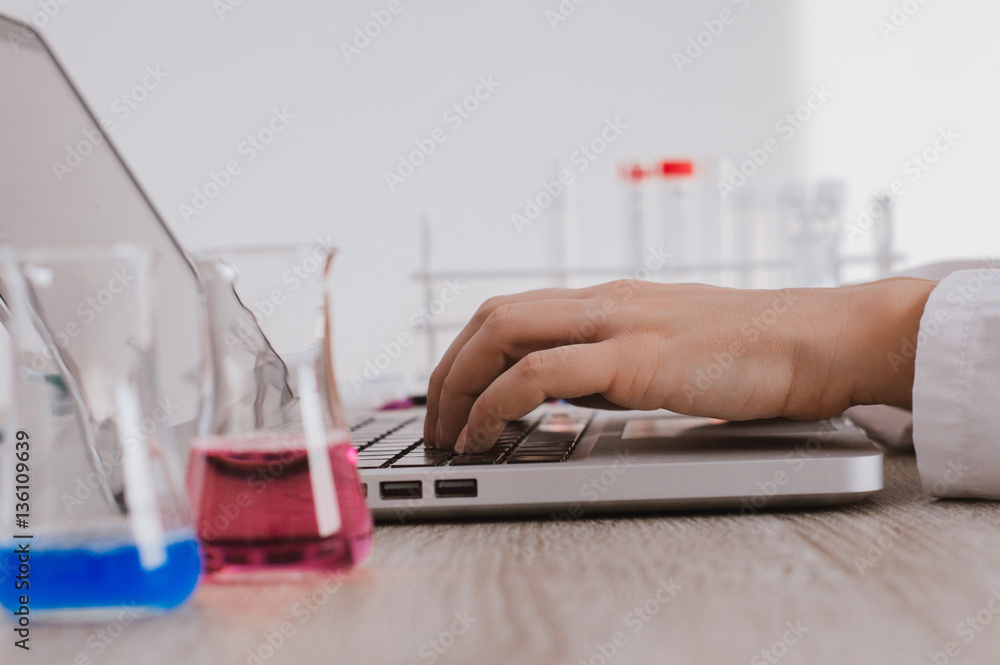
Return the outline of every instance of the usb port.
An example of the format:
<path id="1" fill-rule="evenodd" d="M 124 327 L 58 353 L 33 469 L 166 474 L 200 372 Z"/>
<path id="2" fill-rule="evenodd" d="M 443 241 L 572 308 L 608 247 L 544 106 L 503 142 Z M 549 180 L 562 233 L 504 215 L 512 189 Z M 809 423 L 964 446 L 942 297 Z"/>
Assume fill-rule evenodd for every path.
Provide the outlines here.
<path id="1" fill-rule="evenodd" d="M 448 480 L 435 480 L 435 495 L 440 498 L 465 497 L 477 497 L 477 479 L 448 479 Z"/>
<path id="2" fill-rule="evenodd" d="M 422 481 L 397 481 L 381 482 L 379 488 L 380 494 L 380 498 L 384 500 L 411 499 L 417 499 L 422 498 Z"/>

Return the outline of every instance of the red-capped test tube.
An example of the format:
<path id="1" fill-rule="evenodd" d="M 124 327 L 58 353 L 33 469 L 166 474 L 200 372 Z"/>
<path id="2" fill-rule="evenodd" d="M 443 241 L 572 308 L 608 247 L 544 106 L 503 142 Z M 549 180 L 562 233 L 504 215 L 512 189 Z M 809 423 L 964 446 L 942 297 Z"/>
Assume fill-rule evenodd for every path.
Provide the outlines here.
<path id="1" fill-rule="evenodd" d="M 710 260 L 706 251 L 707 247 L 699 217 L 699 206 L 695 164 L 692 160 L 669 159 L 658 162 L 653 172 L 657 181 L 659 222 L 657 232 L 652 240 L 654 246 L 662 245 L 672 266 L 680 271 L 671 275 L 675 281 L 706 281 L 707 274 L 700 267 Z"/>
<path id="2" fill-rule="evenodd" d="M 627 219 L 629 258 L 630 263 L 637 267 L 643 265 L 650 240 L 651 227 L 653 223 L 653 216 L 650 210 L 650 199 L 648 188 L 652 173 L 650 169 L 639 162 L 620 165 L 618 171 L 619 178 L 626 186 L 626 198 L 625 202 Z"/>

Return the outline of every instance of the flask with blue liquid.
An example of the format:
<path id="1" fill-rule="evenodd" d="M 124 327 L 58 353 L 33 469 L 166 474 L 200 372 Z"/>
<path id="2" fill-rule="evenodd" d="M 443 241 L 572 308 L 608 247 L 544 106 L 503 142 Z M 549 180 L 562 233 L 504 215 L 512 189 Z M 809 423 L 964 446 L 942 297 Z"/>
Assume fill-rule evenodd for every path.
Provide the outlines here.
<path id="1" fill-rule="evenodd" d="M 12 340 L 11 392 L 14 403 L 0 442 L 0 572 L 0 603 L 21 625 L 37 618 L 99 620 L 127 608 L 141 615 L 160 613 L 179 606 L 196 590 L 202 567 L 200 546 L 194 535 L 183 482 L 182 456 L 174 447 L 170 421 L 177 398 L 159 393 L 156 373 L 151 281 L 154 258 L 148 251 L 130 245 L 98 248 L 43 250 L 6 250 L 0 255 L 5 301 L 2 315 Z"/>

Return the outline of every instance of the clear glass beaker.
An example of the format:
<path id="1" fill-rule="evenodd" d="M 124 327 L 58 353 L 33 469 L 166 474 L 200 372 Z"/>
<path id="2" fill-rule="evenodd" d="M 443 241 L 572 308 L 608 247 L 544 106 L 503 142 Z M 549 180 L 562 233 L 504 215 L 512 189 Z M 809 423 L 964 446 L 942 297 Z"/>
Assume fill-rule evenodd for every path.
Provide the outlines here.
<path id="1" fill-rule="evenodd" d="M 844 184 L 838 181 L 824 181 L 813 184 L 788 183 L 781 193 L 780 204 L 792 250 L 792 287 L 837 287 L 841 281 L 841 266 L 840 245 L 842 233 L 842 211 L 846 192 Z"/>
<path id="2" fill-rule="evenodd" d="M 101 248 L 3 251 L 0 258 L 6 300 L 5 323 L 12 337 L 13 372 L 9 375 L 14 405 L 0 445 L 0 530 L 2 568 L 21 576 L 0 586 L 0 603 L 19 620 L 30 614 L 91 619 L 129 607 L 141 612 L 159 612 L 178 606 L 193 593 L 201 573 L 200 550 L 193 531 L 183 483 L 183 470 L 168 427 L 173 399 L 159 394 L 155 370 L 151 273 L 154 260 L 150 252 L 130 245 Z"/>
<path id="3" fill-rule="evenodd" d="M 357 453 L 351 442 L 335 385 L 332 358 L 329 282 L 334 250 L 324 246 L 292 246 L 220 250 L 202 253 L 194 258 L 203 289 L 205 330 L 210 368 L 198 435 L 192 442 L 187 484 L 196 515 L 195 521 L 206 552 L 206 566 L 213 580 L 286 579 L 317 572 L 346 570 L 360 563 L 370 552 L 373 525 L 356 472 Z"/>

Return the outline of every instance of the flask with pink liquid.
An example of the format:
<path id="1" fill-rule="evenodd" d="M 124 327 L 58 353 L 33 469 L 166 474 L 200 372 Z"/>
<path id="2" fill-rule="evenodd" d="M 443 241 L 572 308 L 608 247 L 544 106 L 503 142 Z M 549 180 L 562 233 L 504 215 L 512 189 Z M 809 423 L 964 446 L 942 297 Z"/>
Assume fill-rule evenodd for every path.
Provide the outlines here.
<path id="1" fill-rule="evenodd" d="M 331 315 L 329 283 L 334 250 L 323 245 L 214 250 L 197 256 L 195 261 L 202 287 L 207 354 L 206 383 L 198 434 L 191 443 L 188 481 L 197 531 L 204 547 L 207 571 L 213 581 L 288 579 L 318 573 L 347 570 L 363 561 L 371 548 L 372 524 L 356 471 L 357 454 L 350 441 L 335 384 L 330 341 Z"/>

